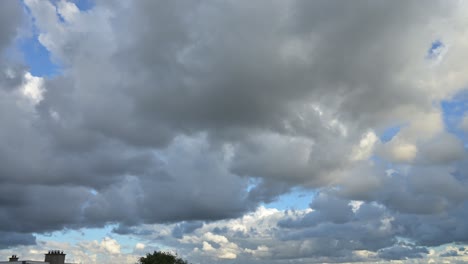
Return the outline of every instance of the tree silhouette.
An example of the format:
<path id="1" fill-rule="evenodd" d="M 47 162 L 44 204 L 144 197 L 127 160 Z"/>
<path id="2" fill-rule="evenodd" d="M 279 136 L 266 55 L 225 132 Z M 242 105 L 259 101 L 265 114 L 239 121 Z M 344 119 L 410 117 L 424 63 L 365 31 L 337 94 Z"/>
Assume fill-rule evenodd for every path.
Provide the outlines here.
<path id="1" fill-rule="evenodd" d="M 145 257 L 141 257 L 138 263 L 141 264 L 189 264 L 186 260 L 182 260 L 184 259 L 178 257 L 177 254 L 173 254 L 168 252 L 156 251 L 155 250 L 152 254 L 148 253 Z"/>

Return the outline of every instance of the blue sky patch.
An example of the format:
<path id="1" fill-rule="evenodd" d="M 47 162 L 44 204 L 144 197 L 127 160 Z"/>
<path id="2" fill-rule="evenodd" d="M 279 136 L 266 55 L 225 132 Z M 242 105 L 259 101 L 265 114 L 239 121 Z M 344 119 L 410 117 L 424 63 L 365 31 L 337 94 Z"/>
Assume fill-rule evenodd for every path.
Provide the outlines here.
<path id="1" fill-rule="evenodd" d="M 95 5 L 95 0 L 68 0 L 68 2 L 71 2 L 75 4 L 80 10 L 81 11 L 86 11 L 92 9 Z M 52 3 L 56 4 L 56 3 L 60 1 L 61 0 L 53 0 Z"/>
<path id="2" fill-rule="evenodd" d="M 385 143 L 391 141 L 400 131 L 402 127 L 401 125 L 396 125 L 398 126 L 394 126 L 390 127 L 383 131 L 383 132 L 379 137 L 381 141 Z"/>
<path id="3" fill-rule="evenodd" d="M 66 229 L 61 231 L 55 231 L 51 233 L 45 234 L 35 234 L 38 240 L 45 241 L 50 241 L 77 244 L 83 241 L 87 241 L 91 240 L 100 241 L 106 237 L 110 237 L 117 240 L 122 247 L 123 253 L 129 253 L 133 250 L 134 246 L 138 242 L 133 236 L 125 235 L 120 235 L 112 232 L 112 228 L 116 226 L 113 225 L 108 225 L 102 228 L 85 228 L 74 230 L 70 229 Z"/>
<path id="4" fill-rule="evenodd" d="M 460 124 L 463 119 L 464 115 L 468 113 L 468 90 L 465 90 L 457 94 L 449 100 L 443 101 L 441 102 L 441 106 L 443 113 L 443 118 L 447 131 L 456 135 L 465 142 L 467 142 L 468 138 L 466 134 L 460 128 Z"/>
<path id="5" fill-rule="evenodd" d="M 263 205 L 267 208 L 275 208 L 281 210 L 285 210 L 292 209 L 301 210 L 309 208 L 309 204 L 310 204 L 315 195 L 315 192 L 308 190 L 297 189 L 293 189 L 290 193 L 284 194 L 279 197 L 273 202 Z"/>
<path id="6" fill-rule="evenodd" d="M 38 38 L 39 34 L 38 30 L 34 24 L 34 18 L 31 18 L 32 32 L 31 36 L 22 38 L 19 39 L 16 44 L 17 49 L 21 52 L 24 59 L 24 61 L 29 68 L 30 73 L 34 76 L 45 77 L 51 77 L 60 74 L 61 67 L 52 61 L 50 52 L 39 42 Z M 27 15 L 32 16 L 30 9 L 24 4 L 24 11 Z"/>
<path id="7" fill-rule="evenodd" d="M 430 47 L 427 53 L 427 57 L 430 59 L 434 59 L 440 56 L 445 47 L 444 43 L 442 41 L 438 40 L 432 42 Z"/>
<path id="8" fill-rule="evenodd" d="M 82 11 L 86 11 L 89 10 L 93 8 L 95 4 L 94 0 L 73 0 L 75 1 L 71 1 Z"/>
<path id="9" fill-rule="evenodd" d="M 60 73 L 60 66 L 52 62 L 50 56 L 50 52 L 40 43 L 36 34 L 32 37 L 20 40 L 19 44 L 19 48 L 23 55 L 25 60 L 25 63 L 29 66 L 31 74 L 35 76 L 48 77 L 54 76 Z"/>

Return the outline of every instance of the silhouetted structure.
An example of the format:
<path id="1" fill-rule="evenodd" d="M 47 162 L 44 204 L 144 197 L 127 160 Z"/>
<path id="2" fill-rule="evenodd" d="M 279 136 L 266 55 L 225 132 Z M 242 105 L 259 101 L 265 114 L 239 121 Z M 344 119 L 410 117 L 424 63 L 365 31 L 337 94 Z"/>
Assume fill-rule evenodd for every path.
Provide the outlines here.
<path id="1" fill-rule="evenodd" d="M 62 252 L 64 251 L 52 250 L 54 251 L 50 251 L 46 254 L 45 255 L 45 262 L 47 262 L 50 264 L 64 264 L 65 262 L 65 255 L 67 255 Z"/>
<path id="2" fill-rule="evenodd" d="M 65 259 L 66 253 L 65 255 L 63 251 L 55 250 L 47 251 L 49 252 L 45 254 L 45 260 L 43 261 L 22 260 L 21 259 L 20 261 L 17 255 L 13 255 L 10 257 L 8 262 L 4 261 L 4 262 L 0 261 L 0 264 L 72 264 L 70 263 L 65 263 Z"/>

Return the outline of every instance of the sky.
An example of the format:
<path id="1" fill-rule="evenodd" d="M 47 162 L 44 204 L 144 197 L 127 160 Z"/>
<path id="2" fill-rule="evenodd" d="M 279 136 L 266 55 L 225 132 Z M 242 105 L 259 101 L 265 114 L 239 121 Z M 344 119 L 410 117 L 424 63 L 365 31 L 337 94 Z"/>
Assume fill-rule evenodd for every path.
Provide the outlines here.
<path id="1" fill-rule="evenodd" d="M 402 263 L 468 263 L 468 3 L 454 0 L 406 1 L 270 0 L 238 1 L 196 0 L 155 1 L 101 0 L 1 0 L 0 5 L 0 261 L 16 253 L 21 259 L 42 260 L 47 250 L 64 250 L 68 262 L 87 264 L 134 264 L 140 256 L 155 250 L 171 251 L 195 264 Z"/>

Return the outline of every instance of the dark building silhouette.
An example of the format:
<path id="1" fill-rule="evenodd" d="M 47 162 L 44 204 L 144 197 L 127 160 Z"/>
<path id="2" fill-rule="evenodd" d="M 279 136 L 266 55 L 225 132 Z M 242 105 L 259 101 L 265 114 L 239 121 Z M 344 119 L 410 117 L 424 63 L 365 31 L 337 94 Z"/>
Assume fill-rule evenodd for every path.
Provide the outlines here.
<path id="1" fill-rule="evenodd" d="M 47 262 L 50 264 L 64 264 L 65 262 L 65 255 L 67 255 L 62 252 L 64 251 L 52 250 L 54 251 L 50 251 L 46 254 L 45 255 L 45 262 Z"/>
<path id="2" fill-rule="evenodd" d="M 70 263 L 65 263 L 65 259 L 66 253 L 65 255 L 63 251 L 55 250 L 47 251 L 49 252 L 45 254 L 45 260 L 43 261 L 23 260 L 19 260 L 18 256 L 17 255 L 13 255 L 10 257 L 8 262 L 6 261 L 0 261 L 0 264 L 72 264 Z"/>

